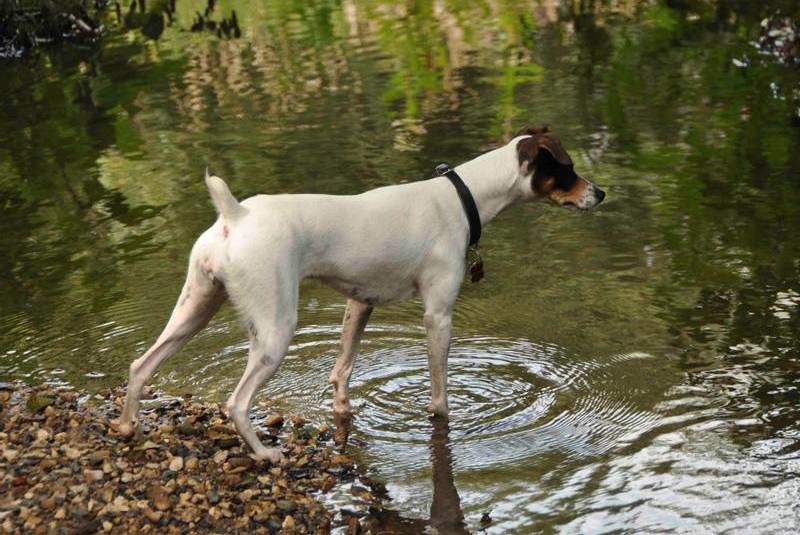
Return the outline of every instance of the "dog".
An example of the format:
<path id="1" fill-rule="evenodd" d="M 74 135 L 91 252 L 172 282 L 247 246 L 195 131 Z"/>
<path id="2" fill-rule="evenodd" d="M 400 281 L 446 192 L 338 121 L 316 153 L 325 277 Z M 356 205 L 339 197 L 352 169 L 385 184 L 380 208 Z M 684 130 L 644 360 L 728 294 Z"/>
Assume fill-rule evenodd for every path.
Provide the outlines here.
<path id="1" fill-rule="evenodd" d="M 238 432 L 257 457 L 277 464 L 281 453 L 260 443 L 248 417 L 255 392 L 278 370 L 296 329 L 299 283 L 306 278 L 316 278 L 347 296 L 341 339 L 341 349 L 328 381 L 334 389 L 333 411 L 338 415 L 349 415 L 348 386 L 361 338 L 373 307 L 420 296 L 424 305 L 423 323 L 427 334 L 431 388 L 430 414 L 448 416 L 446 369 L 452 329 L 452 310 L 464 276 L 468 243 L 473 222 L 455 186 L 444 176 L 417 182 L 386 186 L 355 195 L 287 194 L 253 196 L 239 203 L 223 180 L 206 172 L 206 183 L 219 217 L 198 239 L 191 250 L 186 280 L 169 321 L 154 345 L 131 365 L 125 404 L 116 427 L 123 437 L 134 434 L 142 389 L 159 365 L 175 353 L 208 322 L 228 297 L 247 324 L 250 344 L 245 372 L 225 406 Z M 508 207 L 521 202 L 543 200 L 559 206 L 587 210 L 599 204 L 606 196 L 601 188 L 575 173 L 572 161 L 555 134 L 546 127 L 524 127 L 508 143 L 454 168 L 473 198 L 481 224 L 486 224 Z"/>

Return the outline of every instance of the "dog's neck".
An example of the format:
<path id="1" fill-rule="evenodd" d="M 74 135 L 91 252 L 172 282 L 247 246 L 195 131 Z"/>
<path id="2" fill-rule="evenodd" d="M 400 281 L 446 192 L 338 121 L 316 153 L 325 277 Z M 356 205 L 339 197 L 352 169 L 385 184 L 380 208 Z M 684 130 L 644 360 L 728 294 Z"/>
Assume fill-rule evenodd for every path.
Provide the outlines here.
<path id="1" fill-rule="evenodd" d="M 526 195 L 524 189 L 521 185 L 520 169 L 516 149 L 516 143 L 512 142 L 499 148 L 483 154 L 474 159 L 459 165 L 455 169 L 468 187 L 475 200 L 482 224 L 486 224 L 493 219 L 506 208 L 524 199 Z"/>

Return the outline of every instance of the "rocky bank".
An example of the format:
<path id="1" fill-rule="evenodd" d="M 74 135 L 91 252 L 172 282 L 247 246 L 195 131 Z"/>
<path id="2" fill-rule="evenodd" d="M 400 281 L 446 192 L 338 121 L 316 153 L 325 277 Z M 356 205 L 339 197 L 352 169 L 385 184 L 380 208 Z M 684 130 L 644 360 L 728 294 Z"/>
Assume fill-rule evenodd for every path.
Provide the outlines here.
<path id="1" fill-rule="evenodd" d="M 344 532 L 374 531 L 369 515 L 381 509 L 380 489 L 353 484 L 352 493 L 362 506 L 360 513 L 326 507 L 319 498 L 342 481 L 353 481 L 357 476 L 352 458 L 338 451 L 328 426 L 311 426 L 298 417 L 288 418 L 273 413 L 263 423 L 262 441 L 280 444 L 285 460 L 277 466 L 252 458 L 217 405 L 176 398 L 142 414 L 140 432 L 131 440 L 122 439 L 108 423 L 118 415 L 123 393 L 110 390 L 95 394 L 44 385 L 31 387 L 18 383 L 0 383 L 0 531 L 11 533 L 187 533 L 192 532 L 327 533 L 339 525 Z"/>

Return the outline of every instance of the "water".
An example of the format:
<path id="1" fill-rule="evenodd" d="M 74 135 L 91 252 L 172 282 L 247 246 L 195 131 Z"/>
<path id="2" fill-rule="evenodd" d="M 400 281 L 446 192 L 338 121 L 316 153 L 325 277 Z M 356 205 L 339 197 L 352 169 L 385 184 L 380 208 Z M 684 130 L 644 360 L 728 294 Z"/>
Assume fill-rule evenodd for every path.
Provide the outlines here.
<path id="1" fill-rule="evenodd" d="M 342 194 L 428 176 L 437 162 L 462 162 L 495 145 L 525 123 L 548 123 L 560 136 L 580 171 L 608 189 L 608 199 L 595 213 L 579 214 L 543 206 L 515 206 L 485 229 L 482 246 L 488 276 L 476 286 L 466 282 L 456 307 L 450 369 L 452 419 L 448 428 L 427 420 L 428 384 L 421 305 L 415 301 L 375 310 L 352 379 L 351 452 L 390 490 L 391 506 L 404 515 L 451 530 L 480 528 L 483 513 L 491 513 L 491 532 L 787 532 L 799 529 L 800 375 L 800 133 L 797 115 L 798 72 L 754 51 L 760 19 L 783 3 L 748 4 L 732 15 L 724 2 L 679 12 L 658 3 L 621 2 L 581 13 L 553 3 L 474 4 L 440 1 L 409 4 L 346 2 L 236 2 L 244 37 L 232 41 L 186 31 L 199 4 L 178 3 L 178 23 L 153 42 L 136 33 L 113 32 L 101 50 L 68 49 L 30 62 L 2 62 L 0 121 L 0 271 L 0 377 L 62 382 L 89 389 L 125 384 L 128 364 L 153 342 L 177 298 L 191 242 L 215 219 L 202 178 L 206 163 L 241 197 L 260 192 L 316 192 Z M 325 383 L 336 356 L 344 298 L 314 282 L 301 287 L 298 334 L 277 377 L 263 391 L 262 402 L 321 421 L 330 420 L 331 394 Z M 207 400 L 225 400 L 245 367 L 246 333 L 228 306 L 152 382 L 167 394 L 193 393 Z"/>

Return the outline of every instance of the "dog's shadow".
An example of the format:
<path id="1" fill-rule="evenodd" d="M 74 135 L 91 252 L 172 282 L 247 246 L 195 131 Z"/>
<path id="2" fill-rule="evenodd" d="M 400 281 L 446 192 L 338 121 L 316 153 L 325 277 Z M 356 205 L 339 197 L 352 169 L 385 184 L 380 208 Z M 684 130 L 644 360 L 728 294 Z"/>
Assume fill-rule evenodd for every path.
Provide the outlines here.
<path id="1" fill-rule="evenodd" d="M 431 433 L 428 445 L 431 457 L 432 469 L 433 494 L 429 520 L 405 518 L 395 511 L 384 509 L 375 519 L 378 525 L 372 527 L 378 531 L 409 532 L 422 532 L 427 527 L 433 527 L 440 533 L 466 534 L 470 532 L 466 529 L 459 495 L 453 478 L 453 459 L 451 443 L 449 437 L 449 424 L 447 418 L 433 417 L 429 419 L 431 426 Z M 334 416 L 335 427 L 334 437 L 337 444 L 343 451 L 347 446 L 347 442 L 354 424 L 351 418 Z"/>

